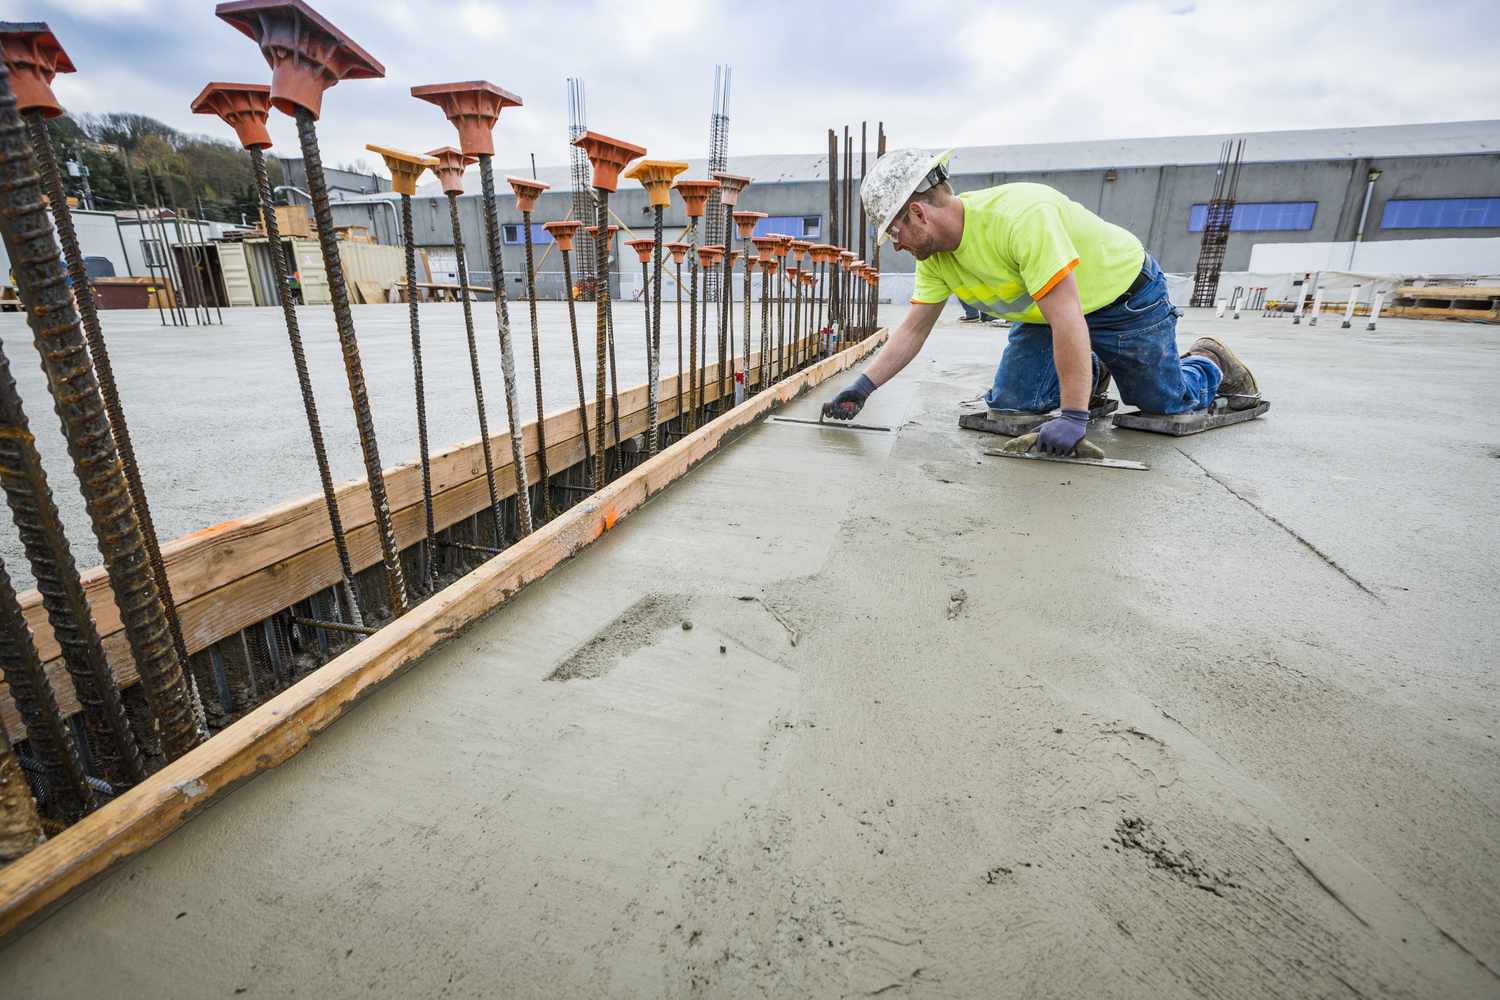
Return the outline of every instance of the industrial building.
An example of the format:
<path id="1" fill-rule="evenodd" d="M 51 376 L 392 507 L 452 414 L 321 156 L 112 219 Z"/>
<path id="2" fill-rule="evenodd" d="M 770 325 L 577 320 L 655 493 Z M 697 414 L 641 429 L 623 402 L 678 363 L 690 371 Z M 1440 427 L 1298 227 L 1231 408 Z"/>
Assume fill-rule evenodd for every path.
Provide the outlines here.
<path id="1" fill-rule="evenodd" d="M 1500 120 L 1383 126 L 958 148 L 951 161 L 955 189 L 963 191 L 1016 181 L 1045 182 L 1138 235 L 1168 273 L 1193 272 L 1221 145 L 1228 137 L 1247 140 L 1224 270 L 1251 270 L 1251 249 L 1258 244 L 1346 244 L 1382 241 L 1500 237 Z M 770 215 L 757 232 L 788 232 L 800 238 L 823 239 L 829 210 L 826 154 L 729 156 L 729 170 L 755 178 L 741 205 Z M 413 208 L 416 244 L 428 248 L 435 272 L 452 268 L 452 237 L 447 204 L 436 180 L 421 188 Z M 350 196 L 334 205 L 335 223 L 368 225 L 380 242 L 396 243 L 392 212 L 382 204 L 395 196 Z M 471 170 L 460 206 L 470 273 L 476 284 L 490 283 L 478 204 L 479 179 Z M 567 165 L 538 169 L 537 178 L 553 186 L 534 212 L 533 240 L 539 247 L 551 241 L 539 223 L 567 217 L 571 204 Z M 887 246 L 882 250 L 883 298 L 899 301 L 908 289 L 914 259 Z M 624 183 L 609 205 L 620 221 L 633 229 L 649 229 L 651 221 L 644 190 Z M 506 247 L 522 253 L 521 217 L 501 182 L 500 213 Z M 562 295 L 561 265 L 553 254 L 540 267 L 538 296 Z M 617 254 L 612 266 L 627 297 L 640 279 L 628 254 L 622 270 Z M 685 225 L 681 204 L 674 201 L 664 221 L 673 233 Z M 524 290 L 519 268 L 507 268 L 513 295 Z M 691 159 L 688 176 L 706 176 L 706 163 Z M 496 171 L 531 177 L 531 168 Z"/>

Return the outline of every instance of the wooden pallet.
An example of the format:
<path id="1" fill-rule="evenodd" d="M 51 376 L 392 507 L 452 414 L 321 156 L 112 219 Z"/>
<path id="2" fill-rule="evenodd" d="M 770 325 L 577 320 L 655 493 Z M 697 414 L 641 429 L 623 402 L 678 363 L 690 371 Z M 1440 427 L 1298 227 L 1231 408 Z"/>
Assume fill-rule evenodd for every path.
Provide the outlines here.
<path id="1" fill-rule="evenodd" d="M 1432 286 L 1402 286 L 1397 289 L 1393 304 L 1386 311 L 1389 316 L 1407 318 L 1458 320 L 1486 322 L 1500 322 L 1500 287 L 1479 286 L 1436 285 Z"/>

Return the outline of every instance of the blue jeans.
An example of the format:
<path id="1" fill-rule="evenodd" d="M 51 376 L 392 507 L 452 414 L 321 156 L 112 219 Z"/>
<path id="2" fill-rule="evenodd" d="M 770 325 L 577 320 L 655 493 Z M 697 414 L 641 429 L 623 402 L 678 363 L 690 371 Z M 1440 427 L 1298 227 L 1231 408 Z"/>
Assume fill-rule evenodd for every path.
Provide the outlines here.
<path id="1" fill-rule="evenodd" d="M 1175 414 L 1210 406 L 1223 375 L 1211 360 L 1197 356 L 1179 358 L 1175 335 L 1178 311 L 1168 300 L 1166 284 L 1158 264 L 1148 253 L 1143 270 L 1151 279 L 1130 297 L 1085 315 L 1090 335 L 1095 381 L 1101 360 L 1109 369 L 1124 401 L 1150 413 Z M 1059 407 L 1060 386 L 1053 356 L 1051 327 L 1044 324 L 1014 323 L 986 402 L 993 410 L 1045 412 Z"/>
<path id="2" fill-rule="evenodd" d="M 981 316 L 979 309 L 960 298 L 958 300 L 963 310 L 964 316 L 971 319 L 977 319 Z"/>

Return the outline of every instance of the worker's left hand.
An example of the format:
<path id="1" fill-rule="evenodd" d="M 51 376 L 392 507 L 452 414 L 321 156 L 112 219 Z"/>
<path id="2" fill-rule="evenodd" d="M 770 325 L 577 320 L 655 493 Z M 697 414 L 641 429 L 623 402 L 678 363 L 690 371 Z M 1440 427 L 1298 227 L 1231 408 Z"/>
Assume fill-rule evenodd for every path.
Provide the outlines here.
<path id="1" fill-rule="evenodd" d="M 1087 431 L 1089 416 L 1087 410 L 1070 410 L 1064 409 L 1059 415 L 1040 426 L 1037 433 L 1036 449 L 1044 453 L 1062 456 L 1071 455 Z"/>

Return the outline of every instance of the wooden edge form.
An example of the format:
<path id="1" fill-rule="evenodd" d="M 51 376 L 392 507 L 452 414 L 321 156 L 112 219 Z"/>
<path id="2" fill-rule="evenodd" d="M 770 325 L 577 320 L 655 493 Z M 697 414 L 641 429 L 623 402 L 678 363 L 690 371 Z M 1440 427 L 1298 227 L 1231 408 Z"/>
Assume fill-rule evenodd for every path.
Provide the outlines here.
<path id="1" fill-rule="evenodd" d="M 659 453 L 333 660 L 61 834 L 0 870 L 0 936 L 7 935 L 96 875 L 153 845 L 236 784 L 287 761 L 364 696 L 402 672 L 418 658 L 507 601 L 524 587 L 588 546 L 649 499 L 714 452 L 730 436 L 774 408 L 863 359 L 887 339 L 883 329 L 855 345 L 773 385 Z"/>

